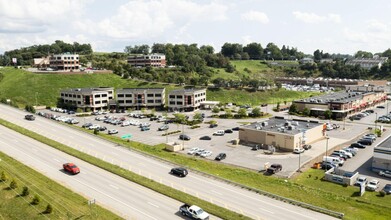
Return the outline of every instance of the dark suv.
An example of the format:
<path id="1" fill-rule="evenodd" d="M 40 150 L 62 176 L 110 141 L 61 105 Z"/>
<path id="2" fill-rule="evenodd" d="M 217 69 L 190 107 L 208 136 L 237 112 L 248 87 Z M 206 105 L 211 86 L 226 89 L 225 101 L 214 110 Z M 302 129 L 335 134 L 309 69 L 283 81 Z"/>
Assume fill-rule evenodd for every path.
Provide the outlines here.
<path id="1" fill-rule="evenodd" d="M 273 164 L 265 171 L 270 174 L 274 174 L 282 170 L 282 165 L 280 164 Z"/>
<path id="2" fill-rule="evenodd" d="M 32 121 L 35 120 L 35 116 L 30 114 L 29 115 L 25 115 L 25 119 L 28 120 Z"/>
<path id="3" fill-rule="evenodd" d="M 191 139 L 190 136 L 183 134 L 182 133 L 179 137 L 180 140 L 190 140 Z"/>
<path id="4" fill-rule="evenodd" d="M 175 168 L 172 168 L 170 172 L 171 174 L 181 177 L 185 177 L 188 173 L 188 172 L 185 168 L 179 167 Z"/>

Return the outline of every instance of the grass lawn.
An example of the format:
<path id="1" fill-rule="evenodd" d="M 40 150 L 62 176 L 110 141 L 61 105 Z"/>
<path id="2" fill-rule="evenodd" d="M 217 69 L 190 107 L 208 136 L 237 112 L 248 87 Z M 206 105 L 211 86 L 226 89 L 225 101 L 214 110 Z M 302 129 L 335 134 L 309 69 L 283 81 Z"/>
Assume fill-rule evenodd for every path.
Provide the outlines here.
<path id="1" fill-rule="evenodd" d="M 250 92 L 243 90 L 230 89 L 232 90 L 219 89 L 221 90 L 207 90 L 207 100 L 219 101 L 222 103 L 235 103 L 238 105 L 248 104 L 255 105 L 259 105 L 262 103 L 272 103 L 276 104 L 279 101 L 282 106 L 284 103 L 284 101 L 291 102 L 292 100 L 304 98 L 308 97 L 312 95 L 319 95 L 319 93 L 311 92 L 307 92 L 289 91 L 282 89 L 278 91 Z"/>
<path id="2" fill-rule="evenodd" d="M 121 219 L 120 217 L 109 211 L 99 206 L 94 206 L 93 213 L 87 203 L 87 199 L 73 192 L 23 164 L 0 152 L 0 172 L 5 172 L 9 179 L 5 182 L 0 182 L 0 219 L 78 219 Z M 30 203 L 35 195 L 39 195 L 41 202 L 37 205 L 31 205 Z M 17 180 L 18 188 L 11 190 L 9 186 L 12 179 Z M 53 208 L 52 214 L 42 214 L 49 203 Z M 20 196 L 25 185 L 29 188 L 30 194 L 26 196 Z"/>

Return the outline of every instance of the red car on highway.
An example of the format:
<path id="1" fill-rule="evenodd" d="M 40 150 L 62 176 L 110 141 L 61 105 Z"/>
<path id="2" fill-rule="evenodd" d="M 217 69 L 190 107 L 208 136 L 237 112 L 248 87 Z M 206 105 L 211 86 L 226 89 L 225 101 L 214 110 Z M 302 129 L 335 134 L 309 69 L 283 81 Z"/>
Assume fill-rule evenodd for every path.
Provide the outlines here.
<path id="1" fill-rule="evenodd" d="M 71 163 L 67 163 L 63 164 L 63 167 L 65 171 L 73 174 L 77 174 L 80 173 L 80 170 L 75 164 Z"/>

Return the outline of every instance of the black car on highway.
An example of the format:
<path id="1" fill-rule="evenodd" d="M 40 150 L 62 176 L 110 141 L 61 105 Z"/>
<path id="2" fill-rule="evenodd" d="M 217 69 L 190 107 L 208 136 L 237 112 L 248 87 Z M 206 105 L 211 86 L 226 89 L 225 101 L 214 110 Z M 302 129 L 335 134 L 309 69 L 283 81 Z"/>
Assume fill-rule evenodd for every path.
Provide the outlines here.
<path id="1" fill-rule="evenodd" d="M 25 119 L 31 121 L 35 120 L 35 116 L 30 114 L 26 115 L 25 114 Z"/>
<path id="2" fill-rule="evenodd" d="M 184 177 L 187 176 L 188 172 L 187 169 L 180 167 L 176 167 L 178 168 L 172 168 L 170 172 L 172 174 L 180 177 Z"/>

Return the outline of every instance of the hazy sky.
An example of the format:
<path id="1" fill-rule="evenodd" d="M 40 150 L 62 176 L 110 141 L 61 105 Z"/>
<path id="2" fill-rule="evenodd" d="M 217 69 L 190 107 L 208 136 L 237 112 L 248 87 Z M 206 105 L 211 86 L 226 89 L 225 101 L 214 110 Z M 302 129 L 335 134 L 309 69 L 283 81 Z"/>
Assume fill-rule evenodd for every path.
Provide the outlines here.
<path id="1" fill-rule="evenodd" d="M 219 52 L 224 42 L 244 44 L 258 42 L 264 47 L 271 41 L 280 47 L 284 45 L 296 48 L 300 51 L 311 54 L 317 49 L 332 53 L 344 53 L 353 54 L 359 50 L 374 52 L 382 52 L 391 47 L 391 0 L 374 0 L 370 1 L 356 0 L 219 0 L 212 1 L 204 0 L 80 0 L 0 0 L 0 53 L 9 50 L 39 44 L 50 44 L 57 40 L 68 42 L 90 43 L 94 51 L 109 52 L 123 52 L 125 46 L 158 43 L 196 43 L 200 45 L 212 45 Z"/>

